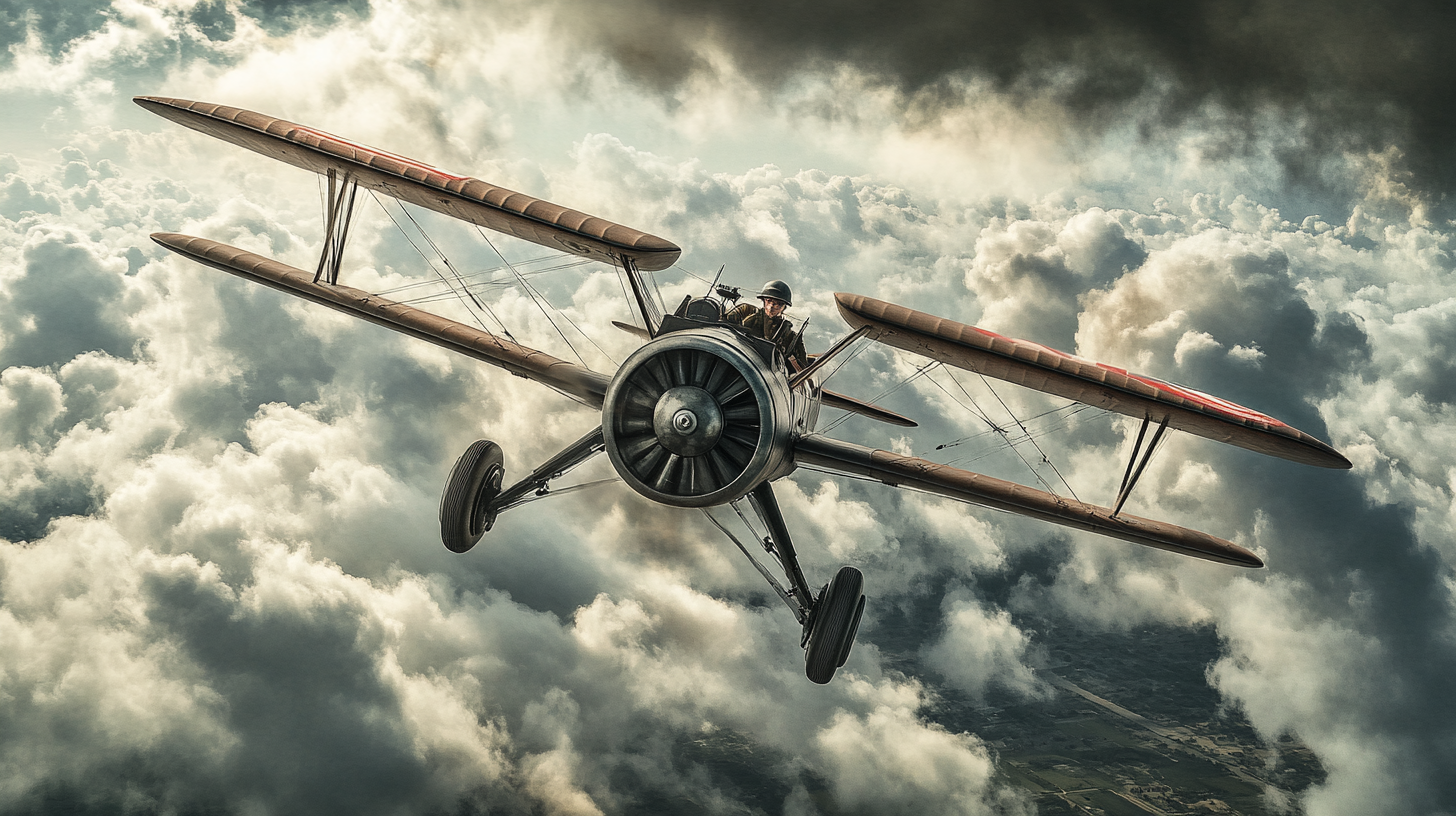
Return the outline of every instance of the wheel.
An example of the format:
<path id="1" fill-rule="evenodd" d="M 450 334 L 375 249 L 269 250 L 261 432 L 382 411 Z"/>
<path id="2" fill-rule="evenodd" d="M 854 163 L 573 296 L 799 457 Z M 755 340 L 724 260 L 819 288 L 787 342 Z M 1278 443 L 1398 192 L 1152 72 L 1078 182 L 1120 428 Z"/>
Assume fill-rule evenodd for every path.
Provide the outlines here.
<path id="1" fill-rule="evenodd" d="M 822 593 L 816 608 L 806 648 L 806 675 L 814 683 L 827 684 L 846 661 L 853 644 L 865 604 L 862 573 L 854 567 L 846 566 L 841 568 Z"/>
<path id="2" fill-rule="evenodd" d="M 504 477 L 503 452 L 496 443 L 486 440 L 478 440 L 469 447 L 456 463 L 447 481 L 439 512 L 442 540 L 447 549 L 457 553 L 463 553 L 471 549 L 491 527 L 496 515 L 487 511 L 489 502 L 500 494 Z"/>

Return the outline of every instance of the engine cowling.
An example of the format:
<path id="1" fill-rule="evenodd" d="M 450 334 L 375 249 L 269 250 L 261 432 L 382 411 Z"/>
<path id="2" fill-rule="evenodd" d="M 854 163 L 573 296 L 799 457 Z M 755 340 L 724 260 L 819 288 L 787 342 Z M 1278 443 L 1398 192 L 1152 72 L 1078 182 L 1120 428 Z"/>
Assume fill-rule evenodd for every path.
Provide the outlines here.
<path id="1" fill-rule="evenodd" d="M 609 459 L 623 480 L 636 491 L 658 502 L 685 507 L 713 506 L 741 497 L 766 478 L 776 478 L 793 468 L 788 452 L 793 407 L 786 383 L 759 360 L 755 352 L 727 329 L 706 329 L 665 335 L 637 350 L 620 368 L 607 391 L 603 408 L 603 435 Z"/>

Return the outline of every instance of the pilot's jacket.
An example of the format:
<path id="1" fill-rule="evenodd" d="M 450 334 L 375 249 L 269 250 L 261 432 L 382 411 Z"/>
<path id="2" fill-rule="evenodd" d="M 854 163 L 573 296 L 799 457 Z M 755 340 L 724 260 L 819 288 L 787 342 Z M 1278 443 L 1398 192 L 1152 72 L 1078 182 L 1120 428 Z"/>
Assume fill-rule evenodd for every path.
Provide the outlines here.
<path id="1" fill-rule="evenodd" d="M 807 358 L 802 339 L 794 330 L 793 324 L 785 317 L 771 318 L 766 315 L 762 308 L 745 303 L 739 305 L 727 313 L 724 318 L 726 322 L 742 325 L 751 334 L 774 342 L 785 355 L 795 361 L 801 369 L 807 364 Z"/>

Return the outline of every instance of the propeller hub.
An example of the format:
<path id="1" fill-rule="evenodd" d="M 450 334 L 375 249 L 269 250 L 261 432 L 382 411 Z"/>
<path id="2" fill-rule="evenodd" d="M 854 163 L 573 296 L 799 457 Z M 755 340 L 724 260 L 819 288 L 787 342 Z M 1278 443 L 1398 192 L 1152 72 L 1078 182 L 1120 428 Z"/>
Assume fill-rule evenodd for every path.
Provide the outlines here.
<path id="1" fill-rule="evenodd" d="M 723 413 L 716 400 L 707 390 L 691 385 L 682 385 L 668 389 L 662 394 L 654 408 L 653 427 L 656 438 L 665 449 L 681 456 L 699 456 L 710 450 L 716 445 L 724 427 Z"/>
<path id="2" fill-rule="evenodd" d="M 782 375 L 775 376 L 758 350 L 726 327 L 671 331 L 650 341 L 626 359 L 612 379 L 603 400 L 603 440 L 608 458 L 626 485 L 651 500 L 677 507 L 709 507 L 738 499 L 765 479 L 775 478 L 792 470 L 791 448 L 794 399 Z"/>
<path id="3" fill-rule="evenodd" d="M 697 427 L 698 422 L 696 415 L 687 409 L 682 409 L 673 415 L 673 421 L 674 429 L 680 433 L 686 435 L 690 435 Z"/>

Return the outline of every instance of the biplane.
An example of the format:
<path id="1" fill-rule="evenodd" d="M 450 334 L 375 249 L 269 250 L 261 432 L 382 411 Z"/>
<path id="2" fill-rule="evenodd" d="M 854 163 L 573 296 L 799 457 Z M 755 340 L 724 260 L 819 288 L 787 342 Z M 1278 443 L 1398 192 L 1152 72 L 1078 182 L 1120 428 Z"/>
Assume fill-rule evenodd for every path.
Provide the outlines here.
<path id="1" fill-rule="evenodd" d="M 1272 417 L 1208 394 L 862 295 L 839 293 L 834 298 L 850 332 L 798 371 L 776 345 L 722 319 L 737 290 L 719 286 L 668 311 L 654 296 L 643 275 L 673 266 L 681 248 L 650 234 L 270 116 L 216 104 L 147 96 L 134 99 L 140 106 L 175 122 L 327 178 L 324 247 L 312 273 L 202 237 L 157 233 L 155 242 L 192 260 L 415 337 L 541 383 L 601 412 L 599 424 L 523 478 L 507 485 L 501 447 L 492 441 L 478 440 L 456 462 L 445 483 L 439 514 L 443 543 L 461 554 L 475 545 L 503 512 L 549 490 L 553 480 L 604 451 L 618 478 L 647 499 L 674 507 L 699 509 L 737 545 L 801 624 L 806 676 L 815 683 L 828 683 L 850 654 L 865 603 L 863 574 L 847 565 L 816 590 L 801 568 L 788 527 L 773 485 L 800 466 L 921 491 L 1209 561 L 1256 568 L 1264 564 L 1251 550 L 1202 532 L 1121 512 L 1164 432 L 1173 429 L 1289 460 L 1325 468 L 1349 468 L 1351 463 L 1329 445 Z M 613 265 L 627 279 L 643 343 L 613 373 L 600 373 L 486 331 L 338 282 L 358 189 L 362 188 L 556 250 Z M 915 425 L 899 414 L 822 386 L 824 367 L 859 341 L 875 341 L 958 368 L 1142 420 L 1115 499 L 1108 508 L 909 455 L 875 449 L 815 432 L 821 407 L 837 408 L 891 424 Z M 735 509 L 756 540 L 750 549 L 709 511 L 725 505 Z M 784 578 L 783 582 L 753 553 L 761 547 Z M 745 503 L 765 530 L 759 533 L 743 511 Z"/>

